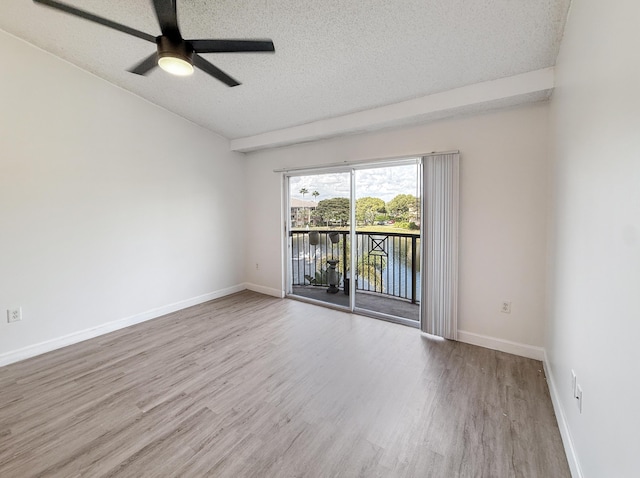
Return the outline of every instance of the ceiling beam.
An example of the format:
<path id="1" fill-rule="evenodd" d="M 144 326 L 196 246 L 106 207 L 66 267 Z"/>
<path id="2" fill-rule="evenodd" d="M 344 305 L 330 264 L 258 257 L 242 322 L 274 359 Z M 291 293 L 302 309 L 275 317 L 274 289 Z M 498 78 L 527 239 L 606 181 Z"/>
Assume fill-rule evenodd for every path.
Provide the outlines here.
<path id="1" fill-rule="evenodd" d="M 554 68 L 548 68 L 504 78 L 483 82 L 376 108 L 255 135 L 230 140 L 231 151 L 246 152 L 294 144 L 338 136 L 426 122 L 449 117 L 457 116 L 548 99 L 554 86 Z"/>

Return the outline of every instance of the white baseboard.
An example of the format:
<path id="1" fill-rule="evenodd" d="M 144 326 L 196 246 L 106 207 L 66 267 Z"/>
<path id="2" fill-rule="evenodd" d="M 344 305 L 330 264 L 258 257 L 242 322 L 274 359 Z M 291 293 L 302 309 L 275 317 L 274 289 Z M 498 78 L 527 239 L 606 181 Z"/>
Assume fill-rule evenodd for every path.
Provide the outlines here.
<path id="1" fill-rule="evenodd" d="M 244 283 L 245 287 L 249 290 L 267 295 L 273 296 L 279 298 L 284 298 L 285 296 L 284 291 L 263 286 L 251 283 Z"/>
<path id="2" fill-rule="evenodd" d="M 0 366 L 7 365 L 89 339 L 168 314 L 182 309 L 241 291 L 247 288 L 244 283 L 163 306 L 138 314 L 113 321 L 94 327 L 76 332 L 60 337 L 35 344 L 12 351 L 0 354 Z"/>
<path id="3" fill-rule="evenodd" d="M 458 330 L 458 341 L 487 348 L 542 361 L 544 358 L 544 349 L 540 347 L 519 343 L 497 338 L 473 333 L 461 330 Z"/>
<path id="4" fill-rule="evenodd" d="M 573 478 L 583 478 L 583 474 L 576 454 L 568 424 L 555 384 L 555 380 L 545 350 L 543 364 L 549 390 L 556 418 L 561 435 L 570 470 Z"/>

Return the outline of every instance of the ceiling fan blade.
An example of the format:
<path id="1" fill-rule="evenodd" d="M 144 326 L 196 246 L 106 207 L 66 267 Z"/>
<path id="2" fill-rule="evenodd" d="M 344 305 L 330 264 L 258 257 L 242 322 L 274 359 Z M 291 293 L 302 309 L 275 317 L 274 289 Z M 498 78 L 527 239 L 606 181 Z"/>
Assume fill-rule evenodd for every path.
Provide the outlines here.
<path id="1" fill-rule="evenodd" d="M 158 57 L 155 51 L 153 54 L 146 58 L 141 62 L 128 71 L 138 75 L 145 75 L 150 72 L 153 68 L 157 66 Z"/>
<path id="2" fill-rule="evenodd" d="M 195 52 L 202 53 L 244 52 L 275 52 L 274 43 L 270 40 L 245 40 L 223 39 L 201 39 L 197 40 L 188 40 Z"/>
<path id="3" fill-rule="evenodd" d="M 153 3 L 162 34 L 170 38 L 180 38 L 180 34 L 177 19 L 176 0 L 153 0 Z"/>
<path id="4" fill-rule="evenodd" d="M 224 83 L 231 87 L 240 85 L 240 83 L 198 55 L 194 53 L 193 57 L 193 61 L 194 65 Z"/>
<path id="5" fill-rule="evenodd" d="M 102 25 L 139 38 L 153 43 L 157 42 L 154 36 L 98 16 L 65 4 L 52 0 L 33 0 L 34 2 L 71 14 Z"/>

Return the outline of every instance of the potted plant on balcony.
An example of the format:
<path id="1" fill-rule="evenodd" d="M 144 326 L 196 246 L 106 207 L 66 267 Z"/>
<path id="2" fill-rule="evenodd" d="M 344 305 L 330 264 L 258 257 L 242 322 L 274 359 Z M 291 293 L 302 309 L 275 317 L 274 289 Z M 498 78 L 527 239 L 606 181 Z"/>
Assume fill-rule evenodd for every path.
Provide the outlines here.
<path id="1" fill-rule="evenodd" d="M 309 232 L 309 244 L 314 246 L 319 244 L 320 242 L 320 236 L 319 232 L 314 230 Z"/>

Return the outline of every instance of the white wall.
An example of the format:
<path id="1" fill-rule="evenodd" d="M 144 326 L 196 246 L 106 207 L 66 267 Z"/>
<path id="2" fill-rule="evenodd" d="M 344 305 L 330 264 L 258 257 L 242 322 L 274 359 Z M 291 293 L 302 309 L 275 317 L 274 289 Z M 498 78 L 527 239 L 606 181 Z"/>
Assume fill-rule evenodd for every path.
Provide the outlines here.
<path id="1" fill-rule="evenodd" d="M 351 136 L 247 154 L 246 192 L 247 212 L 246 278 L 248 282 L 278 293 L 282 290 L 281 217 L 281 178 L 272 171 L 277 168 L 409 155 L 424 152 L 459 149 L 461 153 L 460 291 L 459 328 L 465 331 L 528 345 L 541 346 L 543 341 L 545 290 L 547 161 L 548 149 L 548 105 L 544 103 L 511 110 L 452 120 L 398 130 Z M 498 311 L 502 299 L 512 300 L 512 312 L 509 316 Z"/>
<path id="2" fill-rule="evenodd" d="M 584 477 L 638 477 L 638 461 L 640 417 L 637 406 L 640 389 L 638 381 L 640 318 L 640 61 L 638 57 L 640 5 L 636 0 L 609 2 L 582 0 L 573 1 L 557 65 L 556 90 L 552 99 L 552 115 L 554 126 L 553 205 L 548 336 L 546 340 L 548 367 L 556 394 L 557 415 L 567 438 L 567 425 Z M 583 390 L 583 413 L 579 414 L 571 392 L 570 371 L 573 367 Z"/>
<path id="3" fill-rule="evenodd" d="M 242 155 L 229 152 L 227 141 L 100 79 L 0 31 L 0 55 L 11 68 L 0 73 L 0 312 L 0 362 L 12 361 L 23 348 L 132 316 L 147 317 L 168 310 L 166 306 L 229 289 L 243 283 L 244 263 L 236 244 L 242 243 L 243 175 Z M 5 309 L 19 306 L 23 309 L 24 321 L 7 325 Z"/>

